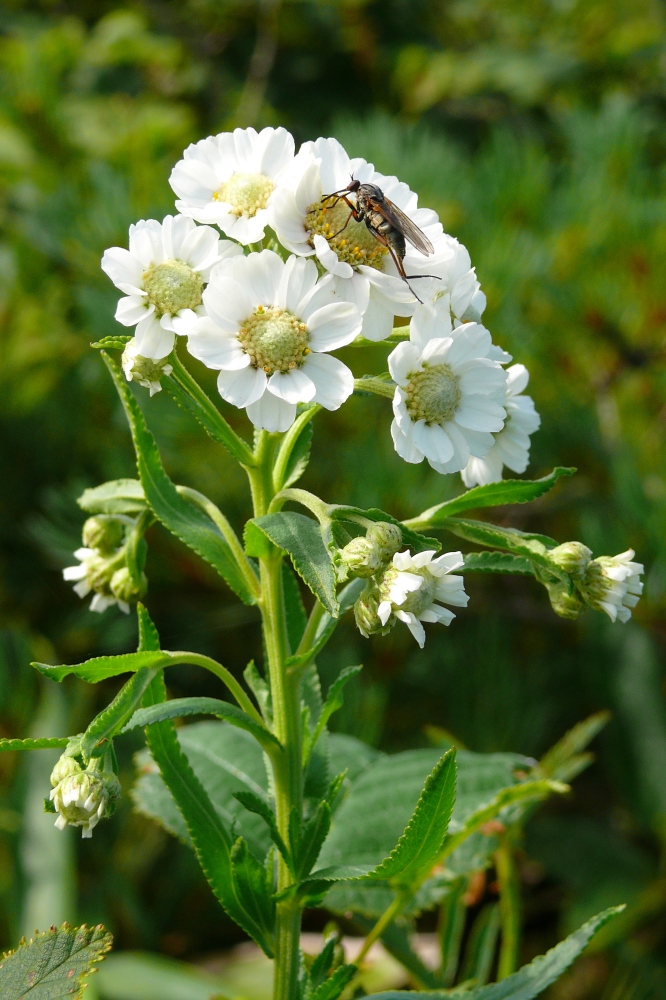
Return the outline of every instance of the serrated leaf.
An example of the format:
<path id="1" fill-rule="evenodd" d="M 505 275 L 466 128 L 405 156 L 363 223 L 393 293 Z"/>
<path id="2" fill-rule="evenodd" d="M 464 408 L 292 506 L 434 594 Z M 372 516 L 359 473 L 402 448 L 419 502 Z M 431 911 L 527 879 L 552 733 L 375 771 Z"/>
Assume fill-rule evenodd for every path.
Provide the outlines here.
<path id="1" fill-rule="evenodd" d="M 310 873 L 316 862 L 330 827 L 331 819 L 331 809 L 328 801 L 322 801 L 318 805 L 313 815 L 304 826 L 300 838 L 299 850 L 294 860 L 295 878 L 303 878 Z"/>
<path id="2" fill-rule="evenodd" d="M 101 926 L 72 928 L 64 924 L 59 929 L 53 928 L 46 932 L 38 934 L 29 942 L 22 941 L 17 950 L 0 958 L 0 996 L 5 1000 L 60 1000 L 80 997 L 85 985 L 84 980 L 94 969 L 111 947 L 113 936 Z"/>
<path id="3" fill-rule="evenodd" d="M 432 864 L 442 846 L 451 817 L 455 800 L 456 784 L 456 752 L 454 747 L 442 756 L 426 779 L 424 787 L 410 820 L 394 849 L 368 877 L 395 880 L 406 885 L 425 868 Z"/>
<path id="4" fill-rule="evenodd" d="M 85 761 L 94 755 L 95 750 L 121 731 L 127 722 L 141 703 L 144 693 L 154 678 L 159 668 L 141 667 L 121 689 L 109 705 L 92 720 L 81 739 L 80 750 Z"/>
<path id="5" fill-rule="evenodd" d="M 306 992 L 307 996 L 310 990 L 315 989 L 324 982 L 327 977 L 334 959 L 336 946 L 339 942 L 339 937 L 335 934 L 328 939 L 319 953 L 314 959 L 309 969 L 307 976 L 307 983 L 309 988 Z"/>
<path id="6" fill-rule="evenodd" d="M 129 515 L 142 513 L 148 506 L 140 481 L 133 479 L 119 479 L 104 483 L 96 487 L 86 489 L 76 502 L 85 511 L 91 514 L 122 514 Z"/>
<path id="7" fill-rule="evenodd" d="M 340 965 L 333 973 L 333 974 L 308 996 L 308 1000 L 336 1000 L 358 972 L 357 965 Z"/>
<path id="8" fill-rule="evenodd" d="M 352 666 L 343 669 L 330 687 L 310 739 L 310 745 L 315 746 L 330 718 L 343 704 L 343 690 L 349 680 L 360 673 L 362 666 Z"/>
<path id="9" fill-rule="evenodd" d="M 69 742 L 69 738 L 65 737 L 61 738 L 45 738 L 8 739 L 4 738 L 0 739 L 0 752 L 5 751 L 52 749 L 65 748 Z"/>
<path id="10" fill-rule="evenodd" d="M 607 711 L 601 711 L 578 723 L 561 738 L 543 757 L 540 762 L 540 769 L 546 776 L 565 781 L 569 781 L 593 759 L 591 755 L 581 753 L 603 728 L 607 725 L 611 718 L 611 713 Z"/>
<path id="11" fill-rule="evenodd" d="M 139 476 L 147 500 L 156 517 L 167 529 L 212 566 L 245 604 L 256 604 L 256 599 L 250 590 L 228 544 L 212 521 L 204 513 L 181 496 L 164 470 L 155 438 L 148 429 L 143 414 L 119 368 L 108 355 L 102 354 L 112 376 L 127 416 L 135 449 Z"/>
<path id="12" fill-rule="evenodd" d="M 337 617 L 339 612 L 334 571 L 329 554 L 323 542 L 318 523 L 303 514 L 289 511 L 270 514 L 248 521 L 245 532 L 246 552 L 252 556 L 263 556 L 267 554 L 265 543 L 266 539 L 280 549 L 288 553 L 297 572 L 331 617 Z"/>
<path id="13" fill-rule="evenodd" d="M 306 469 L 309 462 L 313 435 L 313 428 L 309 412 L 307 418 L 303 415 L 303 425 L 290 451 L 284 470 L 282 482 L 278 483 L 274 481 L 274 487 L 276 491 L 288 488 L 300 479 Z"/>
<path id="14" fill-rule="evenodd" d="M 97 349 L 115 349 L 124 350 L 125 346 L 132 340 L 134 339 L 133 335 L 128 335 L 114 334 L 116 335 L 106 336 L 95 342 L 91 343 L 90 347 Z"/>
<path id="15" fill-rule="evenodd" d="M 268 828 L 271 838 L 287 863 L 291 868 L 292 862 L 290 854 L 279 832 L 274 811 L 266 800 L 249 791 L 239 791 L 233 795 L 247 810 L 261 816 Z"/>
<path id="16" fill-rule="evenodd" d="M 151 668 L 163 666 L 169 662 L 169 657 L 162 652 L 158 651 L 142 651 L 114 656 L 107 656 L 95 657 L 81 663 L 72 665 L 61 665 L 55 666 L 37 662 L 30 664 L 45 676 L 57 681 L 61 681 L 66 677 L 72 674 L 91 683 L 96 683 L 105 679 L 127 672 L 134 672 L 144 668 Z"/>
<path id="17" fill-rule="evenodd" d="M 523 556 L 516 556 L 506 552 L 489 551 L 465 553 L 463 572 L 505 573 L 516 574 L 535 575 L 531 562 Z"/>
<path id="18" fill-rule="evenodd" d="M 267 729 L 255 721 L 238 707 L 230 703 L 217 699 L 205 697 L 186 698 L 174 699 L 136 711 L 122 731 L 127 732 L 136 728 L 150 726 L 163 721 L 193 715 L 213 715 L 252 734 L 264 748 L 270 745 L 277 747 L 281 746 L 277 738 Z"/>
<path id="19" fill-rule="evenodd" d="M 267 867 L 253 856 L 243 838 L 239 837 L 234 844 L 231 853 L 232 876 L 237 899 L 245 914 L 249 916 L 256 927 L 261 929 L 264 951 L 270 956 L 273 950 L 275 923 L 275 909 L 272 856 L 270 854 Z"/>
<path id="20" fill-rule="evenodd" d="M 544 955 L 538 957 L 515 973 L 499 982 L 469 990 L 463 989 L 454 990 L 450 995 L 461 1000 L 532 1000 L 558 979 L 583 951 L 595 933 L 625 907 L 613 907 L 595 916 Z M 366 1000 L 441 1000 L 441 992 L 388 991 L 370 995 Z"/>
<path id="21" fill-rule="evenodd" d="M 475 487 L 457 497 L 427 509 L 409 522 L 417 522 L 425 527 L 441 524 L 446 518 L 466 510 L 529 502 L 543 495 L 552 489 L 561 477 L 574 475 L 576 468 L 556 467 L 550 474 L 537 480 L 506 480 Z"/>
<path id="22" fill-rule="evenodd" d="M 444 527 L 453 534 L 475 543 L 493 548 L 504 549 L 516 555 L 525 557 L 532 562 L 545 568 L 552 573 L 557 573 L 556 568 L 546 559 L 546 551 L 556 546 L 557 542 L 547 536 L 526 533 L 480 521 L 452 517 L 447 519 Z"/>

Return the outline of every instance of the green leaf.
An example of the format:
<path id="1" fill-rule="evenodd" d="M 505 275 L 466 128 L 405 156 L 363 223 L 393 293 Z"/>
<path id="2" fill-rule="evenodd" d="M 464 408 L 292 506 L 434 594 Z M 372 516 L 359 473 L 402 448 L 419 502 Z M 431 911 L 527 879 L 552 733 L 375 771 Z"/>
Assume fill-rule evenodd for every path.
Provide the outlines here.
<path id="1" fill-rule="evenodd" d="M 332 520 L 348 521 L 354 523 L 359 523 L 359 518 L 379 523 L 390 523 L 395 525 L 401 530 L 404 544 L 414 552 L 424 551 L 432 549 L 437 552 L 441 551 L 442 545 L 438 539 L 426 536 L 413 530 L 408 526 L 391 515 L 377 508 L 365 509 L 347 505 L 327 505 L 327 513 Z"/>
<path id="2" fill-rule="evenodd" d="M 30 942 L 22 941 L 16 951 L 7 954 L 0 958 L 0 996 L 5 1000 L 61 1000 L 66 997 L 79 998 L 85 986 L 84 980 L 94 969 L 111 947 L 113 936 L 100 925 L 93 928 L 83 926 L 75 929 L 64 923 L 59 929 L 53 928 L 46 932 L 37 934 Z"/>
<path id="3" fill-rule="evenodd" d="M 270 956 L 275 928 L 275 907 L 273 877 L 273 855 L 269 853 L 266 866 L 254 857 L 243 838 L 239 837 L 234 844 L 231 853 L 232 874 L 236 895 L 243 910 L 251 919 L 256 927 L 260 928 L 265 945 L 264 949 Z"/>
<path id="4" fill-rule="evenodd" d="M 304 826 L 300 839 L 299 849 L 294 860 L 295 876 L 298 879 L 306 877 L 311 871 L 315 864 L 330 828 L 331 820 L 331 807 L 327 801 L 322 801 L 318 805 L 313 815 Z"/>
<path id="5" fill-rule="evenodd" d="M 459 979 L 463 981 L 474 980 L 477 985 L 484 985 L 488 982 L 499 936 L 500 926 L 500 906 L 496 903 L 485 906 L 477 916 L 471 930 Z"/>
<path id="6" fill-rule="evenodd" d="M 407 884 L 425 868 L 431 866 L 442 846 L 453 810 L 456 788 L 456 750 L 451 749 L 441 757 L 428 777 L 415 809 L 403 833 L 394 849 L 371 874 L 371 878 L 396 880 L 402 884 Z"/>
<path id="7" fill-rule="evenodd" d="M 333 617 L 327 613 L 323 614 L 318 626 L 313 644 L 311 648 L 298 657 L 294 656 L 289 659 L 288 666 L 300 666 L 308 663 L 315 658 L 331 637 L 343 613 L 352 608 L 356 600 L 364 588 L 367 581 L 354 578 L 337 595 L 339 606 L 339 613 L 337 617 Z"/>
<path id="8" fill-rule="evenodd" d="M 515 973 L 501 981 L 470 990 L 458 989 L 450 996 L 466 1000 L 532 1000 L 558 979 L 583 951 L 595 933 L 624 908 L 620 906 L 608 909 L 588 921 L 576 931 L 545 954 L 538 957 Z M 441 1000 L 442 993 L 402 991 L 389 991 L 371 995 L 367 1000 L 436 1000 Z"/>
<path id="9" fill-rule="evenodd" d="M 574 475 L 576 468 L 556 467 L 549 475 L 537 480 L 506 480 L 475 487 L 457 497 L 434 506 L 407 522 L 411 525 L 427 527 L 440 524 L 447 518 L 466 510 L 529 502 L 543 495 L 552 489 L 561 477 Z"/>
<path id="10" fill-rule="evenodd" d="M 517 555 L 525 557 L 536 564 L 544 567 L 553 574 L 557 573 L 556 569 L 546 557 L 546 551 L 557 545 L 556 541 L 545 536 L 520 532 L 516 529 L 504 528 L 487 522 L 457 518 L 448 518 L 443 526 L 452 533 L 469 541 L 493 548 L 505 549 Z"/>
<path id="11" fill-rule="evenodd" d="M 265 539 L 289 554 L 295 569 L 332 618 L 338 616 L 339 608 L 336 596 L 336 584 L 332 563 L 322 539 L 318 524 L 307 516 L 294 512 L 278 512 L 248 521 L 245 531 L 246 552 L 251 556 L 266 555 Z"/>
<path id="12" fill-rule="evenodd" d="M 557 742 L 542 758 L 539 766 L 542 773 L 548 777 L 563 781 L 569 781 L 593 760 L 592 755 L 581 753 L 587 746 L 610 721 L 611 715 L 610 711 L 601 711 L 578 723 Z"/>
<path id="13" fill-rule="evenodd" d="M 277 738 L 267 729 L 256 722 L 238 707 L 230 703 L 217 699 L 205 697 L 186 698 L 174 699 L 136 711 L 122 731 L 127 732 L 136 728 L 150 726 L 166 720 L 193 715 L 214 715 L 252 734 L 264 748 L 281 746 Z"/>
<path id="14" fill-rule="evenodd" d="M 349 680 L 360 673 L 362 666 L 352 666 L 343 669 L 328 690 L 327 695 L 309 742 L 311 746 L 315 746 L 326 726 L 328 721 L 334 712 L 340 709 L 343 704 L 343 690 Z"/>
<path id="15" fill-rule="evenodd" d="M 348 964 L 339 966 L 328 979 L 327 979 L 316 989 L 308 996 L 308 1000 L 336 1000 L 358 972 L 357 966 Z"/>
<path id="16" fill-rule="evenodd" d="M 102 354 L 115 383 L 129 422 L 135 449 L 139 476 L 147 500 L 155 515 L 167 529 L 212 566 L 224 579 L 241 600 L 247 604 L 256 604 L 256 598 L 251 592 L 227 542 L 212 521 L 199 509 L 180 496 L 164 469 L 155 439 L 147 427 L 143 414 L 119 368 L 108 355 Z"/>
<path id="17" fill-rule="evenodd" d="M 123 514 L 127 515 L 138 514 L 147 509 L 148 505 L 140 481 L 132 479 L 119 479 L 104 483 L 97 487 L 86 489 L 76 502 L 85 511 L 91 514 Z"/>
<path id="18" fill-rule="evenodd" d="M 312 419 L 321 408 L 315 404 L 299 415 L 294 423 L 283 439 L 276 457 L 273 475 L 273 486 L 276 493 L 292 485 L 302 476 L 309 462 L 313 434 Z"/>
<path id="19" fill-rule="evenodd" d="M 307 616 L 302 599 L 297 578 L 287 562 L 282 562 L 283 601 L 284 601 L 285 614 L 290 650 L 295 652 L 300 642 L 307 623 Z"/>
<path id="20" fill-rule="evenodd" d="M 128 335 L 114 334 L 116 335 L 106 336 L 95 342 L 91 343 L 91 347 L 98 349 L 115 349 L 124 350 L 125 346 L 133 339 L 133 335 Z"/>
<path id="21" fill-rule="evenodd" d="M 488 551 L 465 553 L 463 572 L 504 573 L 534 575 L 534 571 L 531 562 L 523 556 L 516 556 L 506 552 Z"/>
<path id="22" fill-rule="evenodd" d="M 44 738 L 8 739 L 6 738 L 0 739 L 0 752 L 5 751 L 47 749 L 65 748 L 69 742 L 69 737 L 57 738 Z"/>
<path id="23" fill-rule="evenodd" d="M 78 664 L 53 666 L 48 664 L 34 662 L 30 664 L 44 675 L 54 680 L 59 681 L 72 674 L 90 683 L 96 683 L 105 679 L 127 672 L 136 672 L 143 668 L 151 668 L 164 666 L 170 658 L 160 651 L 140 651 L 140 652 L 108 656 L 96 657 Z"/>
<path id="24" fill-rule="evenodd" d="M 88 761 L 91 756 L 96 756 L 95 751 L 106 743 L 122 730 L 124 725 L 141 703 L 144 693 L 157 673 L 157 668 L 141 667 L 121 689 L 113 700 L 88 726 L 81 740 L 80 749 L 84 760 Z"/>
<path id="25" fill-rule="evenodd" d="M 249 791 L 240 791 L 235 793 L 235 798 L 249 811 L 261 816 L 268 828 L 271 838 L 290 868 L 292 867 L 292 860 L 289 852 L 279 832 L 274 811 L 266 800 Z"/>

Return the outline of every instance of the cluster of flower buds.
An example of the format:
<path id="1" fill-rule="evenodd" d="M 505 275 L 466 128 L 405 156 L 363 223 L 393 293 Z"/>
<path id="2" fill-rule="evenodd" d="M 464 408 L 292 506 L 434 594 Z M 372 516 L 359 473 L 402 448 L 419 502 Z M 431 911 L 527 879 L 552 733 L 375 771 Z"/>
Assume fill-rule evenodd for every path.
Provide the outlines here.
<path id="1" fill-rule="evenodd" d="M 645 569 L 642 564 L 633 562 L 634 550 L 628 550 L 618 555 L 593 558 L 591 550 L 580 542 L 567 542 L 548 551 L 548 558 L 556 567 L 567 574 L 569 580 L 555 579 L 541 579 L 548 590 L 553 608 L 560 617 L 575 619 L 586 606 L 606 613 L 614 621 L 627 622 L 643 591 L 643 583 L 640 578 Z"/>
<path id="2" fill-rule="evenodd" d="M 48 800 L 50 809 L 58 814 L 54 825 L 61 830 L 68 825 L 81 828 L 83 838 L 91 838 L 93 829 L 99 821 L 112 815 L 121 792 L 120 784 L 117 777 L 112 769 L 105 768 L 100 758 L 93 758 L 85 770 L 74 757 L 63 754 L 54 768 L 50 778 L 52 789 Z"/>
<path id="3" fill-rule="evenodd" d="M 138 547 L 133 536 L 138 523 L 133 519 L 122 515 L 97 514 L 87 519 L 83 528 L 83 546 L 73 552 L 80 564 L 65 568 L 62 575 L 66 581 L 75 581 L 74 590 L 82 599 L 92 592 L 93 596 L 90 606 L 91 611 L 102 612 L 116 603 L 125 613 L 129 613 L 129 603 L 138 599 L 145 593 L 147 582 L 143 572 L 134 568 L 137 560 L 129 558 L 131 545 L 135 554 L 138 548 L 145 545 L 141 539 Z"/>
<path id="4" fill-rule="evenodd" d="M 369 528 L 365 536 L 359 536 L 351 540 L 340 552 L 340 561 L 345 568 L 354 575 L 363 578 L 371 578 L 381 573 L 389 564 L 394 555 L 402 546 L 402 532 L 397 525 L 387 522 L 381 522 L 373 525 Z"/>

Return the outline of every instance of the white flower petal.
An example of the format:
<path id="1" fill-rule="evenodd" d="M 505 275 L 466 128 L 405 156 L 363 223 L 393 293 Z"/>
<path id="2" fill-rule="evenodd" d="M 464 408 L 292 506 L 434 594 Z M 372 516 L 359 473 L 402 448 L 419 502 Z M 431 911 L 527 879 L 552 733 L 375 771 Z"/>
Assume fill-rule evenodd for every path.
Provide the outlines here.
<path id="1" fill-rule="evenodd" d="M 302 369 L 296 368 L 288 372 L 274 372 L 268 380 L 268 390 L 276 396 L 291 404 L 303 403 L 311 401 L 315 395 L 316 391 L 315 384 Z"/>
<path id="2" fill-rule="evenodd" d="M 196 358 L 201 361 L 209 368 L 226 370 L 231 371 L 246 368 L 250 365 L 250 358 L 242 349 L 237 337 L 224 331 L 219 327 L 208 317 L 197 320 L 190 330 L 187 343 L 188 351 Z"/>
<path id="3" fill-rule="evenodd" d="M 136 353 L 154 360 L 160 360 L 169 355 L 173 349 L 175 341 L 175 335 L 173 331 L 164 329 L 154 315 L 149 315 L 138 323 L 135 334 L 136 348 Z"/>
<path id="4" fill-rule="evenodd" d="M 240 408 L 248 407 L 264 396 L 268 378 L 263 370 L 251 367 L 244 368 L 230 371 L 224 370 L 219 372 L 217 383 L 219 393 L 226 401 Z"/>
<path id="5" fill-rule="evenodd" d="M 244 280 L 246 284 L 247 294 L 253 306 L 263 305 L 267 307 L 276 306 L 279 287 L 285 265 L 281 258 L 274 251 L 264 250 L 259 253 L 251 253 L 246 257 L 238 259 L 238 263 L 243 265 Z"/>
<path id="6" fill-rule="evenodd" d="M 114 247 L 106 250 L 102 258 L 101 267 L 116 286 L 126 294 L 133 295 L 141 292 L 143 275 L 145 269 L 138 258 L 132 255 L 129 251 L 119 247 Z"/>
<path id="7" fill-rule="evenodd" d="M 289 403 L 279 398 L 272 393 L 266 392 L 260 399 L 248 406 L 246 411 L 249 418 L 255 426 L 273 433 L 286 431 L 293 424 L 296 414 L 296 404 Z"/>
<path id="8" fill-rule="evenodd" d="M 299 307 L 303 300 L 310 296 L 317 282 L 317 271 L 315 262 L 291 255 L 287 261 L 281 276 L 277 299 L 278 307 L 289 311 L 300 317 L 302 313 Z"/>
<path id="9" fill-rule="evenodd" d="M 424 457 L 423 453 L 417 448 L 410 433 L 402 430 L 395 419 L 394 419 L 391 425 L 391 433 L 395 449 L 399 456 L 409 463 L 414 464 L 418 464 L 423 461 Z"/>
<path id="10" fill-rule="evenodd" d="M 354 376 L 348 367 L 338 359 L 326 354 L 309 354 L 302 368 L 315 385 L 316 393 L 313 400 L 329 410 L 336 410 L 347 400 L 354 390 Z"/>
<path id="11" fill-rule="evenodd" d="M 134 326 L 142 319 L 154 312 L 154 306 L 148 302 L 145 296 L 133 295 L 120 299 L 117 306 L 114 318 L 124 326 Z"/>
<path id="12" fill-rule="evenodd" d="M 353 273 L 353 269 L 349 263 L 339 260 L 337 255 L 327 240 L 322 235 L 316 234 L 313 241 L 316 255 L 323 267 L 329 272 L 341 278 L 346 279 L 351 278 Z"/>
<path id="13" fill-rule="evenodd" d="M 162 239 L 162 226 L 155 220 L 142 220 L 135 225 L 130 227 L 129 242 L 129 249 L 132 256 L 138 259 L 145 270 L 151 265 L 161 263 L 165 258 Z"/>
<path id="14" fill-rule="evenodd" d="M 388 357 L 388 365 L 391 376 L 396 383 L 401 386 L 407 385 L 412 374 L 416 371 L 420 369 L 420 353 L 417 347 L 413 343 L 406 341 L 399 343 Z"/>
<path id="15" fill-rule="evenodd" d="M 307 327 L 310 334 L 310 343 L 313 350 L 318 352 L 334 350 L 350 343 L 359 335 L 362 324 L 362 319 L 355 305 L 347 302 L 333 302 L 320 308 L 310 315 L 307 321 Z"/>

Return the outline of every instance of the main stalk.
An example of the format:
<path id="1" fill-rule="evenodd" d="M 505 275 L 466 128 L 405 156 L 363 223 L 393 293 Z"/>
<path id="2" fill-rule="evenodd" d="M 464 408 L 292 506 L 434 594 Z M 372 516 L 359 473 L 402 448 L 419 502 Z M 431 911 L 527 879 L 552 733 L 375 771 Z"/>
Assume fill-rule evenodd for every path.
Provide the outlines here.
<path id="1" fill-rule="evenodd" d="M 290 817 L 293 813 L 300 821 L 302 814 L 303 780 L 302 771 L 302 740 L 299 683 L 297 677 L 288 674 L 285 664 L 290 652 L 288 643 L 282 579 L 282 555 L 276 550 L 260 560 L 261 600 L 260 604 L 271 691 L 274 732 L 284 748 L 284 753 L 272 759 L 277 826 L 284 842 L 290 846 Z M 273 1000 L 294 1000 L 297 994 L 301 909 L 297 902 L 286 900 L 277 903 Z M 257 466 L 249 471 L 255 517 L 264 516 L 273 497 L 272 470 L 276 438 L 262 431 L 258 436 L 255 452 Z M 278 892 L 284 889 L 294 880 L 281 854 L 278 858 Z"/>

